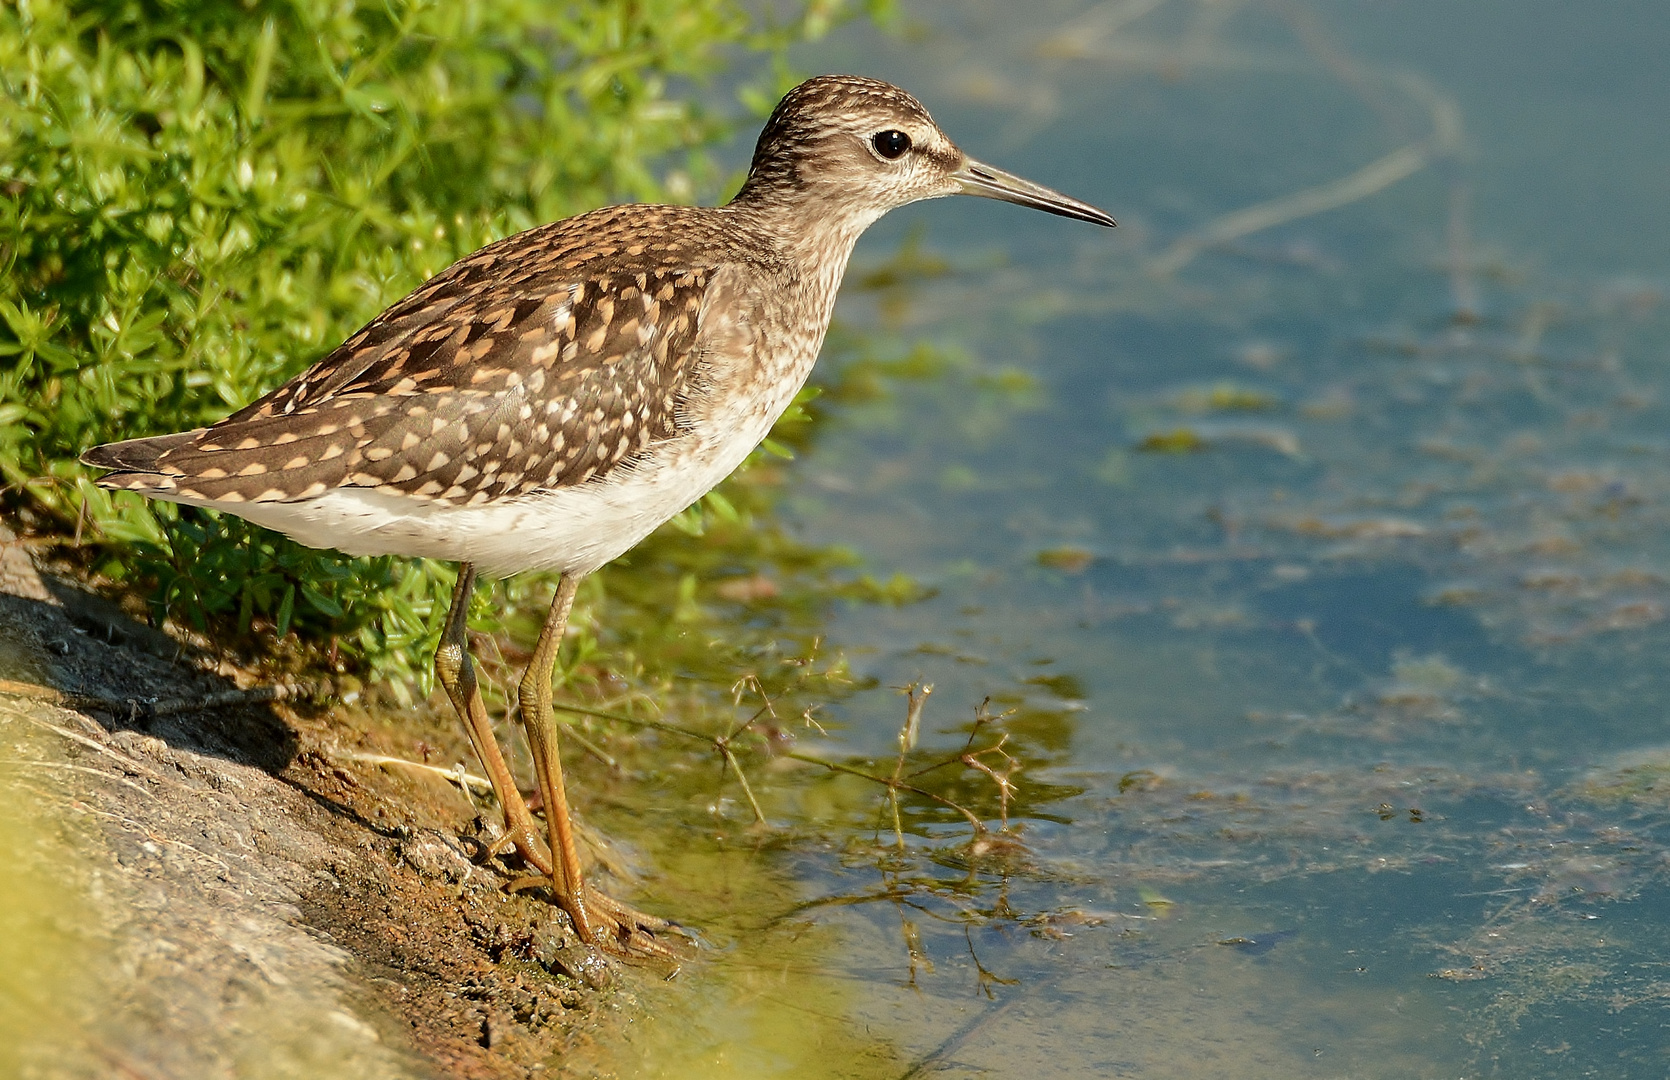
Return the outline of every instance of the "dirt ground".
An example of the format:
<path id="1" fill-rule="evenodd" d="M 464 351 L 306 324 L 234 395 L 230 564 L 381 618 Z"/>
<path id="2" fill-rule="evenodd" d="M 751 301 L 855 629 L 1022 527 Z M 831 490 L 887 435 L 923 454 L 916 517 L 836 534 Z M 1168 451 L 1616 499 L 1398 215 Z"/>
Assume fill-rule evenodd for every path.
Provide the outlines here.
<path id="1" fill-rule="evenodd" d="M 560 1063 L 607 1025 L 631 1015 L 634 981 L 668 973 L 599 963 L 569 932 L 564 916 L 538 897 L 505 893 L 507 868 L 478 865 L 468 854 L 487 825 L 460 787 L 434 772 L 366 760 L 377 757 L 474 763 L 457 722 L 428 708 L 393 725 L 351 708 L 301 701 L 247 702 L 253 678 L 134 621 L 73 584 L 37 570 L 24 543 L 0 533 L 0 738 L 9 749 L 0 765 L 0 799 L 26 820 L 25 869 L 47 884 L 55 936 L 96 962 L 44 962 L 43 972 L 81 971 L 71 997 L 79 1046 L 56 1037 L 20 1059 L 23 1075 L 116 1075 L 131 1077 L 298 1075 L 516 1077 L 568 1072 Z"/>

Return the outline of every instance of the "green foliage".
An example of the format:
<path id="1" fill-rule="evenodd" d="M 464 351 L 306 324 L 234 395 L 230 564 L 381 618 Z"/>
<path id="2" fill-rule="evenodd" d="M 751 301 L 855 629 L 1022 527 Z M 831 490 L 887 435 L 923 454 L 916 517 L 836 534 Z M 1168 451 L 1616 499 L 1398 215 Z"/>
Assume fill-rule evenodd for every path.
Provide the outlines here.
<path id="1" fill-rule="evenodd" d="M 285 632 L 398 685 L 426 677 L 422 644 L 433 640 L 452 578 L 450 568 L 390 559 L 356 560 L 303 548 L 237 519 L 98 491 L 76 456 L 100 441 L 185 429 L 215 421 L 293 375 L 431 274 L 496 237 L 614 200 L 692 199 L 720 182 L 702 150 L 724 131 L 724 121 L 675 96 L 674 86 L 712 71 L 737 49 L 775 55 L 795 36 L 820 33 L 845 5 L 813 0 L 789 26 L 763 27 L 738 0 L 488 0 L 469 4 L 435 0 L 25 0 L 0 6 L 0 506 L 26 530 L 82 536 L 91 570 L 149 599 L 153 619 L 170 618 L 222 642 L 248 644 Z M 743 89 L 744 101 L 769 102 L 786 81 L 781 71 Z M 732 502 L 709 505 L 733 529 L 742 520 Z"/>

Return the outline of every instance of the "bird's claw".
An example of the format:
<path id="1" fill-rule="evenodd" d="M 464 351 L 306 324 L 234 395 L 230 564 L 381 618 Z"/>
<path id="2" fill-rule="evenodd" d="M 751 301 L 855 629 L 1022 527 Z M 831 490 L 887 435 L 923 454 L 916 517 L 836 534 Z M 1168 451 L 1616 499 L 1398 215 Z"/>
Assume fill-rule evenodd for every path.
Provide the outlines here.
<path id="1" fill-rule="evenodd" d="M 507 891 L 518 892 L 536 888 L 549 888 L 570 919 L 577 934 L 586 945 L 623 957 L 681 960 L 685 955 L 670 939 L 674 934 L 693 944 L 696 938 L 677 923 L 641 912 L 588 885 L 583 885 L 581 897 L 566 896 L 550 875 L 531 875 L 515 879 L 507 885 Z"/>

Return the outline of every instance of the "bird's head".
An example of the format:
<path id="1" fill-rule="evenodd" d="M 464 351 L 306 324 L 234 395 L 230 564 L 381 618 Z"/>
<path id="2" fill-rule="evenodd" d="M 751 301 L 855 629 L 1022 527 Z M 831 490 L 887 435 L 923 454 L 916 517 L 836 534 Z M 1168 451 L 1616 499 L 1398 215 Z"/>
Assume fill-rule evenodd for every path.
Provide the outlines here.
<path id="1" fill-rule="evenodd" d="M 891 209 L 920 200 L 964 193 L 993 198 L 1107 226 L 1115 225 L 1111 217 L 1093 206 L 969 158 L 942 131 L 919 101 L 904 90 L 882 81 L 853 76 L 820 76 L 799 84 L 782 99 L 767 122 L 758 141 L 747 180 L 735 204 L 792 207 L 794 212 L 820 214 L 861 231 Z"/>

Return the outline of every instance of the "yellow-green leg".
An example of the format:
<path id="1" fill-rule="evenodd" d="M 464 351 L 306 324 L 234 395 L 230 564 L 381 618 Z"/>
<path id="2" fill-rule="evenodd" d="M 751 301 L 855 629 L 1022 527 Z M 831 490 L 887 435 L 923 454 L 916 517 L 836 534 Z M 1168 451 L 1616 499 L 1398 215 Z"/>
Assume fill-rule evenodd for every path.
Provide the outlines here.
<path id="1" fill-rule="evenodd" d="M 512 889 L 548 880 L 558 903 L 568 912 L 579 936 L 585 943 L 622 951 L 670 955 L 672 951 L 653 936 L 672 927 L 667 921 L 637 912 L 586 884 L 568 806 L 551 704 L 553 669 L 579 583 L 578 575 L 564 574 L 559 584 L 532 658 L 519 685 L 519 713 L 529 740 L 548 827 L 554 865 L 543 878 L 512 883 Z"/>
<path id="2" fill-rule="evenodd" d="M 489 850 L 496 855 L 513 846 L 527 863 L 542 873 L 551 874 L 553 863 L 540 840 L 530 812 L 517 787 L 502 754 L 484 704 L 468 650 L 467 615 L 476 580 L 474 565 L 465 562 L 461 567 L 446 622 L 434 660 L 437 676 L 464 724 L 479 759 L 487 773 L 505 816 L 505 834 Z"/>

